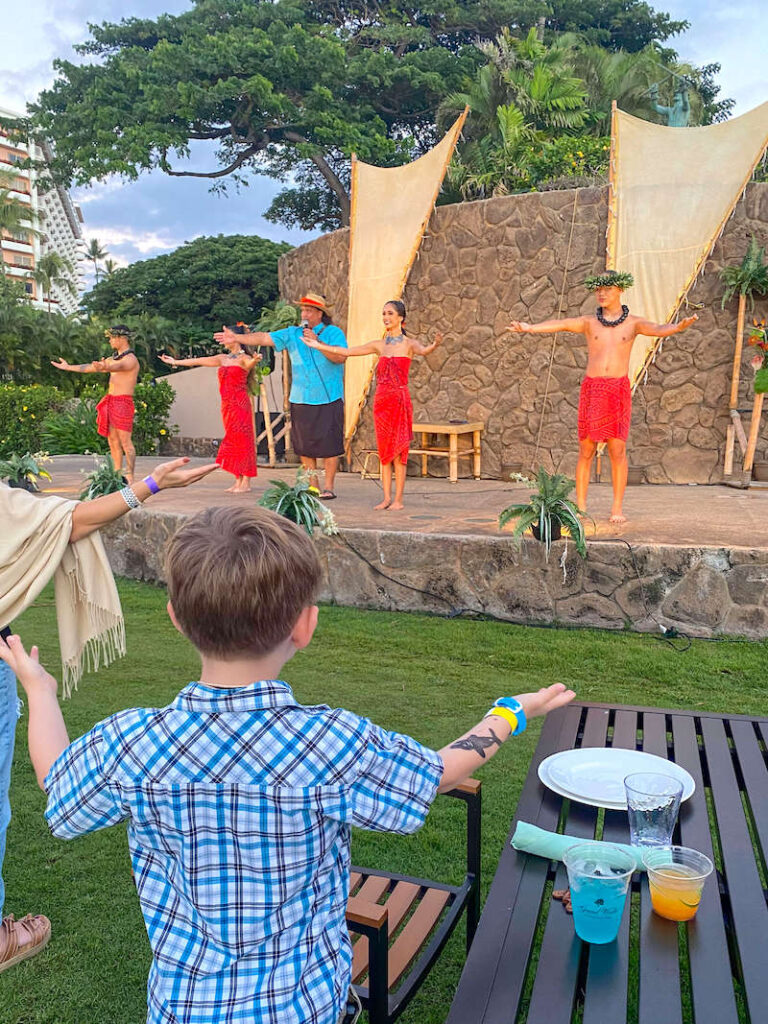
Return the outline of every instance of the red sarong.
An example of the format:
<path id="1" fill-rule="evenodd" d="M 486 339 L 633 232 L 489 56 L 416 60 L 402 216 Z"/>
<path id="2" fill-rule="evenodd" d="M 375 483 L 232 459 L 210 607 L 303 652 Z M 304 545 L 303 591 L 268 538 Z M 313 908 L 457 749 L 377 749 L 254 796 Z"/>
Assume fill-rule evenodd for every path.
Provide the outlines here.
<path id="1" fill-rule="evenodd" d="M 235 476 L 257 477 L 253 407 L 247 385 L 248 371 L 237 365 L 219 367 L 218 376 L 221 399 L 221 410 L 225 433 L 215 460 L 223 469 Z"/>
<path id="2" fill-rule="evenodd" d="M 97 417 L 97 431 L 102 436 L 107 437 L 109 433 L 109 428 L 113 427 L 119 430 L 131 433 L 133 424 L 135 409 L 133 397 L 125 395 L 116 395 L 106 394 L 97 405 L 96 409 Z"/>
<path id="3" fill-rule="evenodd" d="M 629 431 L 631 416 L 631 389 L 628 377 L 617 378 L 585 377 L 581 386 L 578 415 L 578 440 L 589 439 L 596 442 L 601 442 L 613 439 L 627 440 Z"/>
<path id="4" fill-rule="evenodd" d="M 382 465 L 389 464 L 399 457 L 402 464 L 407 464 L 409 446 L 413 436 L 412 426 L 413 420 L 413 412 L 411 399 L 408 389 L 408 377 L 410 365 L 410 357 L 381 357 L 377 365 L 377 385 L 374 398 L 373 411 L 379 458 Z"/>

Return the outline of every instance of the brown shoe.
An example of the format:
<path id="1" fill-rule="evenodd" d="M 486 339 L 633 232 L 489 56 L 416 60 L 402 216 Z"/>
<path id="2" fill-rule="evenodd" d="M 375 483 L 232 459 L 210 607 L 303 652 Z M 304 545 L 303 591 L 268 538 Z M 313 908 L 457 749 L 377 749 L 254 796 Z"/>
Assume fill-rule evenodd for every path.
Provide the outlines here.
<path id="1" fill-rule="evenodd" d="M 0 973 L 18 963 L 34 956 L 42 950 L 49 941 L 51 933 L 51 922 L 46 916 L 29 914 L 19 921 L 15 921 L 14 914 L 3 918 L 0 924 Z M 20 946 L 19 939 L 25 932 L 29 940 Z"/>

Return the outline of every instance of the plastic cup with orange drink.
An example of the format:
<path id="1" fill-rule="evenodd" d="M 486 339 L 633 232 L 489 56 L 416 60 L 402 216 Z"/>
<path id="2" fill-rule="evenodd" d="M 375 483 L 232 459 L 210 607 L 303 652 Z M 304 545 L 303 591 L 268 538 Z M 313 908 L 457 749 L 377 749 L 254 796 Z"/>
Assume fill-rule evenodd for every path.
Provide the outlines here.
<path id="1" fill-rule="evenodd" d="M 643 855 L 643 862 L 647 870 L 652 905 L 655 912 L 665 918 L 678 922 L 690 920 L 695 916 L 700 902 L 705 881 L 713 870 L 713 864 L 709 858 L 695 850 L 679 846 L 649 849 Z"/>

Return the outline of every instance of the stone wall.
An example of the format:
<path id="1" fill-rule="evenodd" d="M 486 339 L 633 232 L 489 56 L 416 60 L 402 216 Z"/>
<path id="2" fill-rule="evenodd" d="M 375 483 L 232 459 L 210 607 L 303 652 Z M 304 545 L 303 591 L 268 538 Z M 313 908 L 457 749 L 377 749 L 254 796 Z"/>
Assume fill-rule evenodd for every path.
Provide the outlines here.
<path id="1" fill-rule="evenodd" d="M 563 561 L 564 541 L 556 542 L 547 562 L 542 544 L 526 538 L 518 549 L 508 537 L 456 536 L 344 529 L 344 538 L 316 537 L 323 570 L 320 600 L 346 606 L 445 614 L 462 611 L 487 614 L 514 623 L 554 623 L 657 632 L 660 621 L 691 636 L 740 635 L 756 639 L 768 637 L 768 553 L 763 549 L 636 545 L 631 552 L 625 544 L 612 541 L 589 542 L 586 561 L 577 555 L 571 543 Z M 101 532 L 115 573 L 144 581 L 163 582 L 163 558 L 167 542 L 185 517 L 181 514 L 143 510 L 130 513 Z"/>
<path id="2" fill-rule="evenodd" d="M 424 360 L 414 360 L 411 383 L 416 420 L 478 419 L 484 421 L 483 476 L 500 477 L 503 465 L 545 466 L 573 473 L 577 456 L 576 427 L 579 382 L 587 359 L 583 341 L 577 335 L 519 336 L 504 332 L 510 318 L 533 321 L 556 315 L 562 298 L 562 316 L 592 312 L 595 301 L 582 287 L 584 277 L 604 268 L 607 190 L 595 188 L 519 195 L 437 208 L 404 291 L 410 330 L 425 337 L 440 329 L 447 337 L 443 346 Z M 718 273 L 722 265 L 741 261 L 752 233 L 762 245 L 768 243 L 768 184 L 752 184 L 739 204 L 688 298 L 701 319 L 687 333 L 667 340 L 635 398 L 628 457 L 650 483 L 716 483 L 721 477 L 736 318 L 736 299 L 720 310 L 722 290 Z M 305 289 L 322 290 L 334 305 L 335 321 L 346 326 L 348 232 L 344 230 L 319 238 L 284 255 L 280 262 L 281 294 L 295 300 Z M 370 396 L 352 450 L 374 447 Z M 744 354 L 740 406 L 752 406 L 749 350 Z M 768 441 L 767 426 L 761 433 L 757 458 L 763 458 Z M 768 301 L 758 304 L 758 311 L 768 312 Z M 369 339 L 349 339 L 354 345 Z"/>

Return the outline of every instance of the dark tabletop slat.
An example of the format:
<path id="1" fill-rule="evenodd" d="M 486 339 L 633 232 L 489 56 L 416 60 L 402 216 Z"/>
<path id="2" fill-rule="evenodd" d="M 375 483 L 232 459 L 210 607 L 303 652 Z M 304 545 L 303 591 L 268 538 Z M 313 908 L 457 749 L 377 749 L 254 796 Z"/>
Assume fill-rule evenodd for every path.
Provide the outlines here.
<path id="1" fill-rule="evenodd" d="M 550 1024 L 570 1024 L 582 945 L 575 933 L 573 917 L 566 912 L 560 903 L 552 901 L 542 942 L 541 959 L 549 965 L 547 970 L 538 974 L 532 991 L 529 1017 L 530 1021 L 546 1021 Z M 594 839 L 597 816 L 596 808 L 571 801 L 564 830 L 566 834 L 585 839 Z M 590 709 L 585 724 L 581 747 L 605 747 L 608 723 L 608 713 L 597 709 Z M 566 867 L 560 863 L 554 885 L 557 890 L 567 888 L 568 882 Z"/>
<path id="2" fill-rule="evenodd" d="M 696 1024 L 737 1024 L 738 1019 L 722 907 L 716 882 L 713 878 L 708 881 L 696 917 L 687 928 L 693 1003 Z M 679 818 L 680 836 L 682 845 L 695 849 L 714 860 L 702 768 L 695 723 L 692 718 L 673 715 L 672 722 L 675 762 L 687 771 L 694 778 L 695 788 L 693 795 L 682 804 Z"/>
<path id="3" fill-rule="evenodd" d="M 516 872 L 523 871 L 523 884 L 520 889 L 519 902 L 511 919 L 506 921 L 501 949 L 500 966 L 483 1019 L 484 1024 L 509 1024 L 514 1021 L 522 992 L 529 953 L 534 939 L 543 890 L 550 863 L 542 858 L 519 853 L 507 845 L 507 849 L 516 860 Z M 526 820 L 552 832 L 556 830 L 561 808 L 561 799 L 543 786 L 535 775 L 542 757 L 529 771 L 529 779 L 533 781 L 540 805 L 536 818 L 528 818 L 519 807 L 515 820 Z M 562 728 L 553 747 L 546 752 L 545 756 L 557 751 L 571 749 L 576 743 L 581 713 L 581 708 L 569 706 L 564 710 Z M 474 1018 L 456 1018 L 463 1024 Z"/>
<path id="4" fill-rule="evenodd" d="M 653 912 L 646 876 L 643 872 L 640 887 L 640 985 L 639 1024 L 681 1024 L 682 1019 L 677 928 L 676 924 L 662 919 Z M 663 714 L 645 713 L 642 720 L 644 752 L 667 758 L 667 748 L 665 718 Z"/>
<path id="5" fill-rule="evenodd" d="M 730 727 L 754 822 L 755 829 L 764 858 L 768 856 L 768 772 L 763 754 L 760 749 L 752 723 L 744 722 L 733 722 Z"/>
<path id="6" fill-rule="evenodd" d="M 768 913 L 742 805 L 736 776 L 723 722 L 702 719 L 701 725 L 708 765 L 710 782 L 717 820 L 726 880 L 737 937 L 748 1006 L 753 1021 L 764 1021 L 768 1000 L 768 956 L 765 936 L 768 929 Z"/>
<path id="7" fill-rule="evenodd" d="M 627 903 L 616 943 L 592 946 L 589 953 L 588 971 L 584 1005 L 583 1024 L 603 1024 L 607 1021 L 626 1021 L 629 959 L 629 893 Z M 619 712 L 616 717 L 612 744 L 614 748 L 634 750 L 636 746 L 637 716 L 635 712 Z M 606 810 L 604 819 L 603 840 L 610 842 L 628 843 L 628 831 L 626 813 Z M 590 709 L 591 714 L 597 709 Z"/>
<path id="8" fill-rule="evenodd" d="M 567 708 L 568 713 L 547 715 L 523 788 L 510 834 L 504 844 L 499 863 L 482 915 L 481 923 L 470 951 L 446 1024 L 465 1024 L 493 1019 L 487 1015 L 489 999 L 497 986 L 502 987 L 508 1002 L 502 1014 L 495 1010 L 497 1021 L 514 1021 L 522 989 L 533 932 L 528 933 L 527 923 L 533 917 L 534 927 L 548 866 L 545 860 L 520 854 L 508 844 L 517 820 L 539 823 L 543 802 L 550 808 L 559 806 L 539 782 L 536 772 L 541 761 L 551 753 L 571 747 L 575 742 L 581 713 L 580 709 Z M 515 908 L 513 941 L 518 943 L 502 961 Z M 518 917 L 527 924 L 518 926 Z"/>

